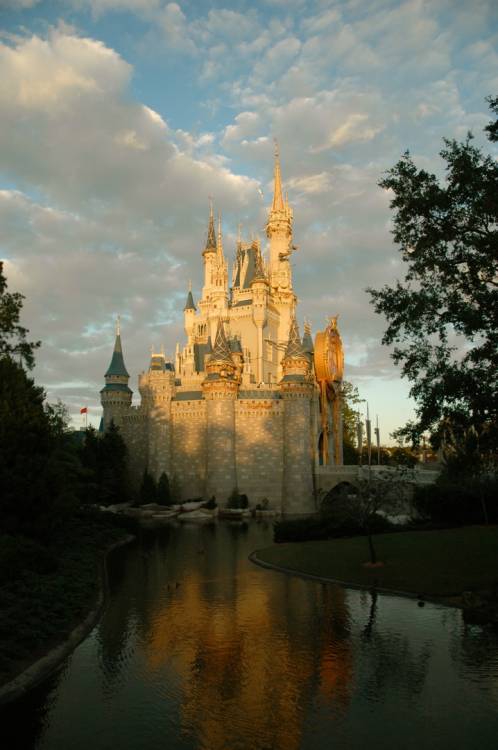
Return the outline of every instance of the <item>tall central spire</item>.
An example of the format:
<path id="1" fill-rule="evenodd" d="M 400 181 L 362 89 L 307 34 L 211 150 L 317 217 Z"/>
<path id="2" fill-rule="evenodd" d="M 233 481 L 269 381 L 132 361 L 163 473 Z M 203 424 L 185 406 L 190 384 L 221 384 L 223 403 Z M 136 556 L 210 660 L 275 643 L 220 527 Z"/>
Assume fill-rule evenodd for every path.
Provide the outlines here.
<path id="1" fill-rule="evenodd" d="M 214 223 L 213 202 L 210 197 L 210 209 L 208 229 L 207 239 L 205 248 L 204 252 L 216 251 L 217 247 L 215 229 Z"/>
<path id="2" fill-rule="evenodd" d="M 223 259 L 223 252 L 222 233 L 221 210 L 218 213 L 218 222 L 217 245 L 217 251 L 219 259 Z"/>
<path id="3" fill-rule="evenodd" d="M 279 149 L 277 139 L 274 140 L 275 148 L 274 179 L 274 193 L 272 206 L 272 210 L 277 211 L 284 210 L 285 206 L 282 191 L 281 171 L 280 164 Z"/>

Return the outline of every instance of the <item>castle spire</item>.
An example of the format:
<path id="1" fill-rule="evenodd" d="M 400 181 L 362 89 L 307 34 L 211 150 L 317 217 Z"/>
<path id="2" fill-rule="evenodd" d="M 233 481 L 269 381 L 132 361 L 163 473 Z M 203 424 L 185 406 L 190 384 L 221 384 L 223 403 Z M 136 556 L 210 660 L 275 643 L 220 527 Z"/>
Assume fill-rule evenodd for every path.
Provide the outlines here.
<path id="1" fill-rule="evenodd" d="M 222 319 L 220 317 L 218 324 L 211 360 L 213 362 L 228 362 L 233 364 L 233 362 L 229 345 L 226 335 L 224 324 Z"/>
<path id="2" fill-rule="evenodd" d="M 295 316 L 293 316 L 290 328 L 288 341 L 284 357 L 285 359 L 305 356 L 299 332 L 297 321 Z"/>
<path id="3" fill-rule="evenodd" d="M 279 149 L 277 139 L 274 140 L 275 148 L 274 179 L 274 191 L 272 207 L 272 211 L 279 211 L 284 210 L 285 206 L 282 191 L 281 171 L 280 164 Z"/>
<path id="4" fill-rule="evenodd" d="M 313 340 L 311 333 L 311 326 L 309 321 L 305 320 L 304 325 L 304 332 L 303 336 L 302 341 L 303 350 L 312 358 L 314 350 Z"/>
<path id="5" fill-rule="evenodd" d="M 214 223 L 213 204 L 212 198 L 210 196 L 210 210 L 208 228 L 207 239 L 205 248 L 204 253 L 211 252 L 216 252 L 217 248 L 215 229 Z"/>
<path id="6" fill-rule="evenodd" d="M 184 309 L 184 311 L 189 310 L 196 310 L 195 304 L 193 298 L 191 281 L 189 281 L 189 289 L 186 302 Z"/>
<path id="7" fill-rule="evenodd" d="M 116 332 L 114 348 L 110 364 L 105 374 L 105 377 L 113 376 L 117 376 L 129 378 L 129 375 L 126 369 L 124 362 L 120 333 L 120 317 L 118 316 L 116 323 Z"/>
<path id="8" fill-rule="evenodd" d="M 218 222 L 217 245 L 217 250 L 219 257 L 223 257 L 222 231 L 222 226 L 221 211 L 218 211 Z"/>

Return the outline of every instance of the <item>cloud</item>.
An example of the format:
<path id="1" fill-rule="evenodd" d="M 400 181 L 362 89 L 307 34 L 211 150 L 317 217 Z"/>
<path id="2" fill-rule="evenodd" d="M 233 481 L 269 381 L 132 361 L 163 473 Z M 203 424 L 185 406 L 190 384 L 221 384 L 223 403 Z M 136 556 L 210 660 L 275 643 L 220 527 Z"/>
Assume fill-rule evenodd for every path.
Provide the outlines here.
<path id="1" fill-rule="evenodd" d="M 234 173 L 211 152 L 204 158 L 200 154 L 212 150 L 214 135 L 205 132 L 195 136 L 185 131 L 171 131 L 163 116 L 129 97 L 130 65 L 102 43 L 53 30 L 46 39 L 35 37 L 20 40 L 12 46 L 0 45 L 0 62 L 4 84 L 0 101 L 0 118 L 10 126 L 1 130 L 0 147 L 4 171 L 19 188 L 0 190 L 0 245 L 10 284 L 27 295 L 25 317 L 34 337 L 45 342 L 38 358 L 37 377 L 48 387 L 51 397 L 64 393 L 77 413 L 76 392 L 95 401 L 112 338 L 112 318 L 118 312 L 123 313 L 130 370 L 137 371 L 146 364 L 149 343 L 163 339 L 166 324 L 170 324 L 169 335 L 180 333 L 179 317 L 188 278 L 195 263 L 199 285 L 202 271 L 201 254 L 207 218 L 207 196 L 213 193 L 226 211 L 244 215 L 257 194 L 258 181 Z"/>
<path id="2" fill-rule="evenodd" d="M 284 183 L 295 211 L 295 242 L 300 248 L 292 259 L 300 316 L 309 316 L 316 330 L 330 313 L 340 312 L 349 375 L 378 400 L 387 380 L 391 392 L 398 374 L 380 340 L 385 323 L 372 312 L 364 287 L 379 287 L 405 274 L 390 234 L 389 197 L 376 183 L 408 146 L 418 164 L 432 171 L 441 169 L 437 156 L 443 135 L 461 137 L 471 127 L 477 135 L 489 118 L 483 97 L 497 89 L 496 14 L 493 2 L 478 0 L 471 6 L 391 0 L 332 2 L 279 1 L 204 4 L 161 0 L 63 0 L 55 7 L 63 20 L 43 37 L 13 26 L 0 37 L 0 149 L 4 190 L 0 194 L 0 248 L 7 258 L 10 285 L 27 293 L 26 323 L 44 343 L 37 372 L 52 394 L 66 396 L 77 413 L 81 396 L 95 408 L 113 337 L 113 315 L 122 313 L 126 363 L 134 374 L 145 365 L 149 345 L 164 342 L 170 352 L 177 338 L 183 340 L 181 314 L 188 277 L 192 277 L 196 297 L 202 282 L 201 250 L 205 232 L 207 195 L 213 195 L 226 220 L 225 249 L 232 256 L 237 222 L 241 219 L 247 233 L 263 230 L 271 189 L 273 135 L 279 139 Z M 168 77 L 167 93 L 153 82 L 155 74 Z M 404 417 L 394 414 L 389 430 L 401 423 Z M 41 29 L 41 9 L 34 29 Z"/>
<path id="3" fill-rule="evenodd" d="M 0 10 L 3 8 L 15 10 L 22 10 L 34 7 L 36 5 L 41 1 L 39 0 L 0 0 Z"/>

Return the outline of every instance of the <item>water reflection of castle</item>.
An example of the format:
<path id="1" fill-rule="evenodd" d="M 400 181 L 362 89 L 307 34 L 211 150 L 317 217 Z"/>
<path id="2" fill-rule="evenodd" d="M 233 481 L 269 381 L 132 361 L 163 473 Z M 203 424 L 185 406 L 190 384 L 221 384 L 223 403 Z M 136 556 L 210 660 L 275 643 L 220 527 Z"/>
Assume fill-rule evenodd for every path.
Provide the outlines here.
<path id="1" fill-rule="evenodd" d="M 351 693 L 352 665 L 348 612 L 345 603 L 346 591 L 326 586 L 321 587 L 293 578 L 281 579 L 276 587 L 266 587 L 257 582 L 261 572 L 247 563 L 244 537 L 239 528 L 218 527 L 216 544 L 209 545 L 209 528 L 193 529 L 187 534 L 182 533 L 181 548 L 175 551 L 174 532 L 168 540 L 168 553 L 159 545 L 152 549 L 147 561 L 149 576 L 146 580 L 136 561 L 131 561 L 127 574 L 137 578 L 137 596 L 145 607 L 135 626 L 142 632 L 146 671 L 152 680 L 178 685 L 182 732 L 196 737 L 196 746 L 212 750 L 245 747 L 242 740 L 252 737 L 255 747 L 298 749 L 304 728 L 304 717 L 311 701 L 321 701 L 338 714 L 348 708 Z M 301 627 L 313 623 L 316 638 L 303 641 Z M 120 657 L 115 653 L 110 661 L 119 663 Z M 158 597 L 158 585 L 163 593 Z"/>

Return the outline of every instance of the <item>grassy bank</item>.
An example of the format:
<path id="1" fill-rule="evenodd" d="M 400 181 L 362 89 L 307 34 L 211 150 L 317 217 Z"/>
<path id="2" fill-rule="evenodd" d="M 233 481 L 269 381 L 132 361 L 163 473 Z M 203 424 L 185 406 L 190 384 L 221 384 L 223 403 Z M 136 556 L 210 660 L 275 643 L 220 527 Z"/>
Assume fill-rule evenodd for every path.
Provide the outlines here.
<path id="1" fill-rule="evenodd" d="M 110 514 L 78 512 L 66 525 L 62 535 L 43 546 L 24 537 L 0 536 L 0 685 L 6 683 L 55 646 L 64 641 L 75 626 L 85 617 L 96 602 L 100 586 L 101 564 L 105 550 L 130 533 Z"/>
<path id="2" fill-rule="evenodd" d="M 380 534 L 373 537 L 379 560 L 383 561 L 383 567 L 369 568 L 363 565 L 369 560 L 367 539 L 363 537 L 273 545 L 257 552 L 257 558 L 262 561 L 293 570 L 366 587 L 376 586 L 380 588 L 423 595 L 429 597 L 444 597 L 457 595 L 466 590 L 489 590 L 498 584 L 498 526 L 472 526 L 456 529 Z"/>

